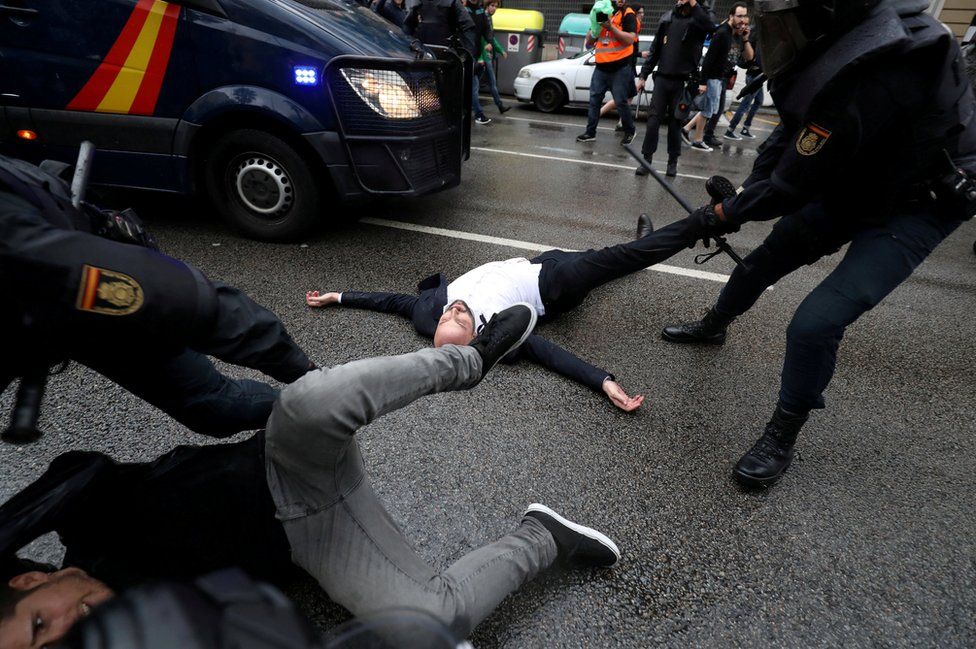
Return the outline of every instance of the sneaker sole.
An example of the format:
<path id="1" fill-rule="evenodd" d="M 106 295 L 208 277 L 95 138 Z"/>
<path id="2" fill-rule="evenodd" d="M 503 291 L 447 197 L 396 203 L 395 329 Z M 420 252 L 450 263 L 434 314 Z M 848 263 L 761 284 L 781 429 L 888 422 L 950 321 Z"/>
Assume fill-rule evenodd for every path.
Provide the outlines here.
<path id="1" fill-rule="evenodd" d="M 537 323 L 538 315 L 534 307 L 526 302 L 518 302 L 506 308 L 522 305 L 530 308 L 531 318 L 529 324 L 525 331 L 516 343 L 515 343 L 507 350 L 499 356 L 499 360 L 492 367 L 482 370 L 482 376 L 485 376 L 499 361 L 524 343 L 528 336 L 532 334 Z"/>
<path id="2" fill-rule="evenodd" d="M 523 517 L 530 512 L 537 512 L 542 513 L 551 517 L 564 526 L 586 537 L 596 541 L 609 549 L 615 555 L 616 559 L 610 566 L 614 565 L 620 560 L 621 556 L 619 549 L 613 541 L 603 534 L 594 529 L 580 525 L 566 519 L 544 505 L 537 503 L 533 503 L 523 512 Z"/>

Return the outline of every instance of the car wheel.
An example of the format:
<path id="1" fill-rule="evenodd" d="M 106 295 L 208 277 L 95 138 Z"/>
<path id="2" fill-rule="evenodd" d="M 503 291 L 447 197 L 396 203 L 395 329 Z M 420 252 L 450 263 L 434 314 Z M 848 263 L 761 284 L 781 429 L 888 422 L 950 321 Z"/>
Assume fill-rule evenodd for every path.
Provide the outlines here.
<path id="1" fill-rule="evenodd" d="M 251 238 L 273 241 L 290 240 L 309 231 L 318 221 L 321 198 L 321 187 L 315 180 L 312 165 L 288 142 L 267 132 L 249 129 L 242 129 L 226 133 L 214 143 L 204 169 L 207 196 L 215 209 L 233 226 Z"/>
<path id="2" fill-rule="evenodd" d="M 563 86 L 559 82 L 551 80 L 546 80 L 538 83 L 533 93 L 533 101 L 537 109 L 543 112 L 549 113 L 558 109 L 564 105 L 566 101 L 566 92 Z"/>

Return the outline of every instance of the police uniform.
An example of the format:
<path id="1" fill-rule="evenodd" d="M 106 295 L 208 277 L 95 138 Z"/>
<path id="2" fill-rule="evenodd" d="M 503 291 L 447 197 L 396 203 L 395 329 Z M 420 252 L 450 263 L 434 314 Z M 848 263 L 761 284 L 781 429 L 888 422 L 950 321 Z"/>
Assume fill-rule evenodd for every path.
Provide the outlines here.
<path id="1" fill-rule="evenodd" d="M 460 47 L 469 53 L 473 59 L 478 57 L 479 45 L 476 38 L 476 29 L 470 14 L 458 0 L 409 0 L 407 14 L 403 27 L 405 33 L 418 39 L 425 44 L 448 47 Z"/>
<path id="2" fill-rule="evenodd" d="M 976 114 L 972 88 L 964 74 L 958 45 L 947 29 L 924 12 L 928 3 L 884 1 L 806 66 L 773 78 L 771 90 L 783 121 L 761 148 L 756 164 L 742 191 L 715 210 L 729 224 L 782 217 L 761 246 L 745 259 L 748 270 L 738 267 L 705 320 L 665 329 L 664 337 L 677 342 L 722 342 L 726 325 L 754 304 L 764 290 L 791 272 L 851 244 L 838 266 L 799 306 L 788 329 L 779 404 L 764 435 L 736 467 L 735 477 L 748 486 L 776 481 L 789 464 L 797 432 L 811 409 L 824 408 L 823 392 L 834 373 L 837 350 L 846 328 L 908 278 L 929 253 L 970 215 L 973 205 L 943 192 L 938 181 L 954 168 L 976 172 Z"/>
<path id="3" fill-rule="evenodd" d="M 0 374 L 0 390 L 16 377 L 70 358 L 86 365 L 163 410 L 194 431 L 218 437 L 264 426 L 278 391 L 261 382 L 231 379 L 219 373 L 204 354 L 259 370 L 283 382 L 293 382 L 312 366 L 275 316 L 233 287 L 208 280 L 200 271 L 148 247 L 112 240 L 92 232 L 123 224 L 123 219 L 91 209 L 77 210 L 71 204 L 65 182 L 31 165 L 0 156 L 0 333 L 4 346 L 5 363 Z"/>

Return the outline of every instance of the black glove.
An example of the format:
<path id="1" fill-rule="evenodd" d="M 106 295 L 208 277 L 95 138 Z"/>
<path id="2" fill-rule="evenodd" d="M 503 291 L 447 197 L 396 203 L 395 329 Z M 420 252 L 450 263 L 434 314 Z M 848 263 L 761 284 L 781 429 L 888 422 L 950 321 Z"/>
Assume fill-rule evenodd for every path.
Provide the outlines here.
<path id="1" fill-rule="evenodd" d="M 739 231 L 740 225 L 720 219 L 714 210 L 714 205 L 710 204 L 701 207 L 690 214 L 689 218 L 694 238 L 690 248 L 699 240 L 703 242 L 706 248 L 710 247 L 710 240 L 715 237 L 730 233 Z"/>
<path id="2" fill-rule="evenodd" d="M 710 204 L 713 206 L 726 200 L 735 197 L 737 194 L 736 188 L 730 180 L 722 176 L 714 175 L 707 179 L 705 185 L 706 191 L 711 199 Z"/>

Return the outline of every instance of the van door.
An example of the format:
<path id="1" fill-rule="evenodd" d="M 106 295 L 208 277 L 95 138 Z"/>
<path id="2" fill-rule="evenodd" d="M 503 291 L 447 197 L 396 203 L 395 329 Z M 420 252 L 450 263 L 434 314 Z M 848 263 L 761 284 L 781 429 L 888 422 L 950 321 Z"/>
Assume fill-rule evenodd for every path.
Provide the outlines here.
<path id="1" fill-rule="evenodd" d="M 101 153 L 93 170 L 95 182 L 130 184 L 113 177 L 111 151 L 145 154 L 169 154 L 178 118 L 198 94 L 195 67 L 180 3 L 161 0 L 2 0 L 4 5 L 19 8 L 0 16 L 0 60 L 5 66 L 0 77 L 0 91 L 8 104 L 29 107 L 33 123 L 39 135 L 38 144 L 45 156 L 71 161 L 81 140 L 92 140 Z M 116 158 L 116 166 L 125 173 L 126 162 Z"/>

